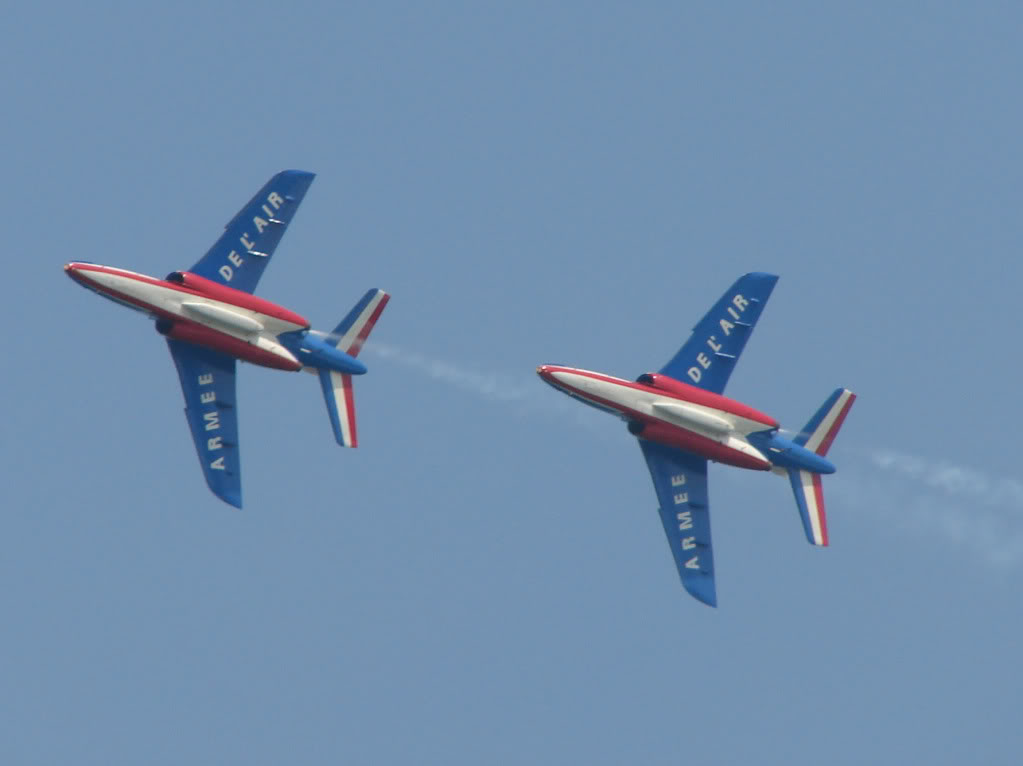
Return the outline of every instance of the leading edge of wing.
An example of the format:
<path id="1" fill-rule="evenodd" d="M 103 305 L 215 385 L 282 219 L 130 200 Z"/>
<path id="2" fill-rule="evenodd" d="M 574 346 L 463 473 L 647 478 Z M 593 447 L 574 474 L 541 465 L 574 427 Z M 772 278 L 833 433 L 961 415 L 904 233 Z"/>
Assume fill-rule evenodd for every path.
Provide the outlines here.
<path id="1" fill-rule="evenodd" d="M 777 275 L 760 272 L 751 272 L 740 277 L 721 297 L 694 328 L 689 338 L 672 359 L 661 369 L 660 373 L 715 393 L 722 393 L 735 366 L 778 280 Z"/>
<path id="2" fill-rule="evenodd" d="M 298 170 L 285 170 L 273 176 L 226 225 L 224 233 L 209 250 L 191 269 L 192 273 L 234 288 L 250 293 L 254 291 L 267 264 L 315 177 L 314 173 Z"/>
<path id="3" fill-rule="evenodd" d="M 707 460 L 671 448 L 640 439 L 639 443 L 650 471 L 659 502 L 659 514 L 684 588 L 698 600 L 712 607 L 717 606 L 707 487 Z"/>
<path id="4" fill-rule="evenodd" d="M 237 412 L 235 394 L 235 358 L 184 342 L 168 339 L 168 346 L 178 372 L 186 405 L 185 412 L 200 463 L 210 490 L 218 497 L 236 508 L 242 508 Z"/>

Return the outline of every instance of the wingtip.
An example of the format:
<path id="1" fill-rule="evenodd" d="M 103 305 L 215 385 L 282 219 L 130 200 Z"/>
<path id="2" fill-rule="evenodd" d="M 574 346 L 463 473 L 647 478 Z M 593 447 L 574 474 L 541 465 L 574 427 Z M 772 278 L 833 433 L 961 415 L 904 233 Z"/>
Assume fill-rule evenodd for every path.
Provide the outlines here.
<path id="1" fill-rule="evenodd" d="M 710 588 L 703 587 L 683 581 L 683 586 L 688 593 L 697 600 L 704 604 L 713 608 L 717 608 L 716 592 L 712 584 Z"/>

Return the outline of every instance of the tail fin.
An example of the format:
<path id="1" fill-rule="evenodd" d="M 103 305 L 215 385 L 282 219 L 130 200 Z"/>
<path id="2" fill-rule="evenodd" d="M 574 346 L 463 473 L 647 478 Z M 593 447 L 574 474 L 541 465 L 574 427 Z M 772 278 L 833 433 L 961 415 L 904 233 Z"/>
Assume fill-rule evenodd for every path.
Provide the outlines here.
<path id="1" fill-rule="evenodd" d="M 340 446 L 358 447 L 352 375 L 320 368 L 318 373 L 334 435 Z M 389 295 L 380 289 L 370 289 L 334 330 L 329 339 L 340 350 L 353 357 L 357 356 L 380 316 L 389 299 Z"/>
<path id="2" fill-rule="evenodd" d="M 386 305 L 390 296 L 384 291 L 377 289 L 370 289 L 333 331 L 331 339 L 339 349 L 353 357 L 357 356 Z"/>
<path id="3" fill-rule="evenodd" d="M 826 455 L 839 431 L 857 395 L 846 389 L 837 389 L 823 404 L 793 441 L 822 457 Z M 807 538 L 812 545 L 828 546 L 827 522 L 822 487 L 821 474 L 805 470 L 790 468 L 788 473 Z"/>
<path id="4" fill-rule="evenodd" d="M 835 390 L 818 410 L 794 440 L 795 443 L 823 457 L 826 455 L 853 403 L 857 396 L 847 389 L 840 389 Z"/>

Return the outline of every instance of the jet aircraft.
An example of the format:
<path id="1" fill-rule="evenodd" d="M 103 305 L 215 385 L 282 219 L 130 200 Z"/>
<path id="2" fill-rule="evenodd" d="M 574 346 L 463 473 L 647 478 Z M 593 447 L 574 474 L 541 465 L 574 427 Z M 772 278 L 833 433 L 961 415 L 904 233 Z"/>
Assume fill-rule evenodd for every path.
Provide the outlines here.
<path id="1" fill-rule="evenodd" d="M 237 406 L 235 392 L 236 360 L 288 371 L 306 370 L 318 375 L 336 440 L 343 446 L 357 447 L 352 377 L 368 370 L 356 357 L 389 300 L 388 293 L 371 288 L 332 332 L 314 331 L 304 317 L 252 294 L 263 272 L 313 180 L 314 173 L 289 169 L 273 176 L 225 227 L 225 232 L 189 271 L 173 271 L 163 280 L 126 270 L 87 262 L 69 262 L 63 269 L 75 281 L 100 295 L 154 318 L 156 330 L 165 337 L 180 379 L 186 405 L 185 413 L 208 486 L 220 499 L 238 508 L 242 506 Z"/>
<path id="2" fill-rule="evenodd" d="M 707 474 L 708 460 L 748 469 L 771 471 L 789 478 L 808 542 L 823 547 L 829 543 L 820 475 L 835 472 L 835 466 L 825 457 L 856 397 L 846 388 L 835 390 L 798 434 L 786 436 L 775 419 L 722 393 L 779 277 L 764 273 L 750 273 L 740 277 L 700 321 L 685 344 L 659 372 L 642 374 L 633 382 L 581 369 L 550 364 L 538 367 L 538 375 L 550 385 L 584 403 L 623 418 L 643 451 L 658 497 L 661 518 L 684 588 L 702 603 L 717 606 L 711 539 Z"/>

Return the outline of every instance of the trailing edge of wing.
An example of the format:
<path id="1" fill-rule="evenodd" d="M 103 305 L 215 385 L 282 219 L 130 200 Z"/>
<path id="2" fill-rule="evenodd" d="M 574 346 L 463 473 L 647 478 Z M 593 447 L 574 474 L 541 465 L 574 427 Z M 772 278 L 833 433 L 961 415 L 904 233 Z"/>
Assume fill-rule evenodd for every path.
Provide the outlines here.
<path id="1" fill-rule="evenodd" d="M 225 502 L 238 508 L 242 506 L 237 412 L 235 394 L 235 358 L 191 344 L 169 339 L 168 346 L 178 372 L 186 405 L 185 412 L 201 466 L 208 485 L 212 492 Z"/>
<path id="2" fill-rule="evenodd" d="M 740 277 L 696 325 L 690 337 L 673 358 L 660 370 L 662 374 L 716 393 L 722 393 L 735 366 L 765 306 L 778 279 L 776 275 L 754 272 Z"/>
<path id="3" fill-rule="evenodd" d="M 640 439 L 639 443 L 651 474 L 659 502 L 659 513 L 683 585 L 690 594 L 700 601 L 711 606 L 716 606 L 716 596 L 707 486 L 707 461 L 668 447 Z"/>

